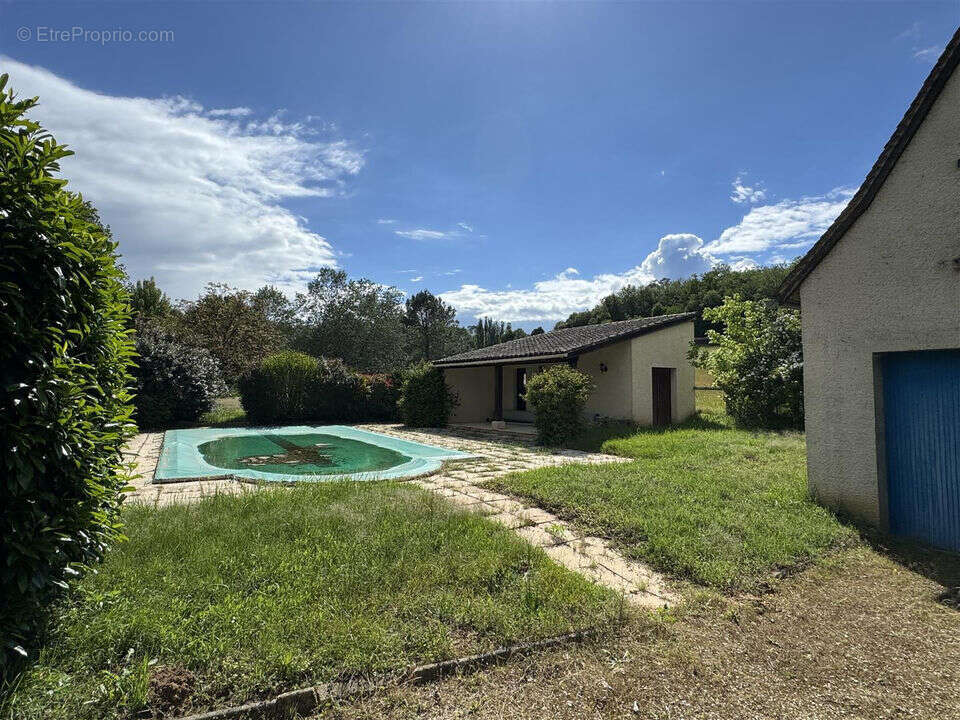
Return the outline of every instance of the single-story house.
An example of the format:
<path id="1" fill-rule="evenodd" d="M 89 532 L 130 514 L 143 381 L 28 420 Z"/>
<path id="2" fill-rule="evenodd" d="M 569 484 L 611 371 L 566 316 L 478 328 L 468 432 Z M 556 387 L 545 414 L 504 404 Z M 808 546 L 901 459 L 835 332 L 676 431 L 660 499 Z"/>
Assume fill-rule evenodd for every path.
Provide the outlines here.
<path id="1" fill-rule="evenodd" d="M 584 410 L 588 418 L 628 419 L 644 425 L 656 425 L 682 421 L 695 411 L 694 370 L 686 356 L 695 330 L 693 312 L 555 330 L 465 352 L 434 361 L 435 366 L 443 369 L 446 382 L 460 400 L 451 417 L 452 422 L 473 423 L 502 420 L 528 422 L 534 420 L 534 413 L 523 398 L 527 379 L 552 364 L 567 363 L 590 376 L 596 386 Z"/>
<path id="2" fill-rule="evenodd" d="M 804 360 L 805 411 L 809 484 L 816 498 L 894 534 L 915 538 L 942 547 L 960 550 L 960 70 L 960 30 L 953 37 L 850 204 L 786 278 L 779 292 L 781 301 L 801 307 Z"/>

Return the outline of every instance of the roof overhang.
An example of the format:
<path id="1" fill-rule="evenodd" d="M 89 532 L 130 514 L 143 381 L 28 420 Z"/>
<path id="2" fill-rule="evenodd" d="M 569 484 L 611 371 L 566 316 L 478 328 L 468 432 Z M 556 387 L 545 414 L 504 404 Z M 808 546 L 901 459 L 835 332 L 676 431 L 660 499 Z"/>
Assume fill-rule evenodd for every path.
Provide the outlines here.
<path id="1" fill-rule="evenodd" d="M 440 368 L 456 368 L 489 366 L 519 364 L 534 364 L 548 362 L 563 362 L 569 360 L 577 354 L 573 353 L 563 353 L 561 354 L 530 356 L 517 356 L 510 358 L 500 358 L 471 361 L 450 362 L 432 361 L 433 365 Z"/>
<path id="2" fill-rule="evenodd" d="M 801 259 L 783 281 L 776 295 L 782 304 L 798 307 L 800 303 L 800 287 L 806 278 L 869 207 L 900 157 L 914 136 L 960 62 L 960 29 L 958 29 L 948 44 L 859 189 L 845 208 L 818 241 Z"/>
<path id="3" fill-rule="evenodd" d="M 433 366 L 441 368 L 449 368 L 528 364 L 570 361 L 586 353 L 605 347 L 659 331 L 677 325 L 694 321 L 696 312 L 681 313 L 669 321 L 651 326 L 641 327 L 631 332 L 622 334 L 611 338 L 606 338 L 577 347 L 567 352 L 524 356 L 520 355 L 489 358 L 474 360 L 452 360 L 446 361 L 442 359 L 432 361 Z"/>

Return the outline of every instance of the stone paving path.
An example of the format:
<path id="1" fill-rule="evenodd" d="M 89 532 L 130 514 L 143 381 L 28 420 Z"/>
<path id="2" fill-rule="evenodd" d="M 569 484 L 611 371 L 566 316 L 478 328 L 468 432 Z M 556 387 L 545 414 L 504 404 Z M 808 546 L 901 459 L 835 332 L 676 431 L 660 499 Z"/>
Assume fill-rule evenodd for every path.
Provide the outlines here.
<path id="1" fill-rule="evenodd" d="M 479 513 L 512 530 L 560 564 L 624 595 L 629 602 L 652 609 L 671 605 L 677 601 L 662 576 L 643 564 L 626 559 L 605 540 L 581 534 L 570 524 L 550 513 L 516 498 L 487 490 L 479 486 L 485 481 L 511 472 L 570 463 L 622 463 L 624 458 L 571 450 L 551 451 L 533 447 L 532 441 L 515 438 L 502 442 L 482 433 L 465 433 L 460 430 L 409 430 L 394 424 L 364 424 L 360 428 L 417 442 L 457 449 L 476 455 L 476 459 L 447 463 L 438 473 L 408 482 L 436 493 L 466 510 Z M 135 463 L 138 476 L 132 483 L 131 501 L 161 505 L 189 502 L 214 494 L 256 491 L 257 485 L 231 479 L 224 479 L 153 484 L 152 480 L 162 445 L 163 433 L 144 433 L 135 437 L 128 445 L 127 460 Z"/>
<path id="2" fill-rule="evenodd" d="M 190 502 L 218 493 L 234 493 L 255 490 L 256 486 L 232 479 L 217 479 L 172 483 L 153 484 L 153 477 L 158 462 L 164 436 L 163 432 L 140 433 L 128 443 L 125 455 L 126 461 L 134 463 L 136 476 L 130 483 L 135 489 L 129 494 L 128 501 L 150 504 L 162 505 Z"/>

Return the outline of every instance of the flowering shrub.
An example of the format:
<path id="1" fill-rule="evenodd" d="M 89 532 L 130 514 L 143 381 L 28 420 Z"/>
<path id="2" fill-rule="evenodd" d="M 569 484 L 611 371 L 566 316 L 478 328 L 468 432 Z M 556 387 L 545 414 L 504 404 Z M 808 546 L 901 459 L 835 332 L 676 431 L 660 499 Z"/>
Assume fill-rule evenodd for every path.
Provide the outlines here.
<path id="1" fill-rule="evenodd" d="M 705 369 L 714 376 L 718 388 L 722 391 L 728 413 L 738 425 L 749 427 L 783 428 L 788 427 L 801 428 L 804 421 L 803 392 L 803 364 L 800 315 L 797 311 L 778 308 L 771 302 L 742 300 L 739 295 L 726 298 L 721 306 L 703 311 L 706 320 L 725 324 L 723 332 L 708 330 L 709 342 L 719 346 L 707 355 L 693 347 L 690 357 L 697 366 Z"/>
<path id="2" fill-rule="evenodd" d="M 140 428 L 163 428 L 174 424 L 196 422 L 201 415 L 212 408 L 214 399 L 226 393 L 227 389 L 221 378 L 219 365 L 206 350 L 185 346 L 164 335 L 147 331 L 136 339 L 137 364 L 133 374 L 136 380 L 135 417 Z"/>

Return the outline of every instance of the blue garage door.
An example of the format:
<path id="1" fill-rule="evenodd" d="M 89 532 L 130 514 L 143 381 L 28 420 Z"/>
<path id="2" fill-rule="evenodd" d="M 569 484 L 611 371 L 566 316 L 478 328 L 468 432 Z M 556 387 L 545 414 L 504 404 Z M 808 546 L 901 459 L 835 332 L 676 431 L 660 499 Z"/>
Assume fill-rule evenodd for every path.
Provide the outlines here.
<path id="1" fill-rule="evenodd" d="M 960 350 L 886 354 L 883 360 L 883 380 L 889 517 L 891 533 L 918 539 L 940 547 L 960 550 Z"/>

